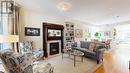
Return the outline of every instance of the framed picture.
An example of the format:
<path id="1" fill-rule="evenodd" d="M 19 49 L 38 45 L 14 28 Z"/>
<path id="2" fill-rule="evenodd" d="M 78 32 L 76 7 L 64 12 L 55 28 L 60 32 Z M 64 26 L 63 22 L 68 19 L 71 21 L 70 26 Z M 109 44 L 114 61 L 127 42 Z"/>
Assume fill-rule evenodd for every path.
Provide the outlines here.
<path id="1" fill-rule="evenodd" d="M 61 37 L 61 30 L 48 29 L 48 37 Z"/>
<path id="2" fill-rule="evenodd" d="M 81 29 L 75 29 L 75 37 L 78 38 L 82 38 L 83 36 L 83 30 Z"/>
<path id="3" fill-rule="evenodd" d="M 35 28 L 29 27 L 25 27 L 25 36 L 40 36 L 40 28 Z"/>

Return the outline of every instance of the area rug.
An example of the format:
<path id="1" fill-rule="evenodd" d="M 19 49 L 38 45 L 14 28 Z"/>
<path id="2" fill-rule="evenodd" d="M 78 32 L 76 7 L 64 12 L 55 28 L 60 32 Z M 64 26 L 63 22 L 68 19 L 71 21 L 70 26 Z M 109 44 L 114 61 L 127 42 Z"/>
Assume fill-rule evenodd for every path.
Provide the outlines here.
<path id="1" fill-rule="evenodd" d="M 57 55 L 50 58 L 46 58 L 48 59 L 43 60 L 43 62 L 50 63 L 54 66 L 54 73 L 91 73 L 98 68 L 100 64 L 96 64 L 98 63 L 94 60 L 87 58 L 84 57 L 84 59 L 82 63 L 81 61 L 81 57 L 76 57 L 76 65 L 74 68 L 74 61 L 73 56 L 69 56 L 65 54 L 64 55 L 63 59 L 61 55 Z"/>

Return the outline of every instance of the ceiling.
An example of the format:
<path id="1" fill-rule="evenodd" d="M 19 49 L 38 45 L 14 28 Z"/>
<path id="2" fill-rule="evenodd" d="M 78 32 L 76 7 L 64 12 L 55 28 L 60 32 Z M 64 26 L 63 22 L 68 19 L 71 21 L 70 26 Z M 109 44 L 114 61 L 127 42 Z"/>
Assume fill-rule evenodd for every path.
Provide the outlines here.
<path id="1" fill-rule="evenodd" d="M 127 21 L 130 19 L 130 0 L 63 0 L 66 1 L 72 4 L 72 6 L 70 10 L 66 11 L 61 11 L 57 8 L 57 4 L 61 1 L 64 1 L 62 0 L 16 0 L 17 3 L 21 4 L 21 5 L 34 10 L 40 11 L 40 12 L 53 14 L 59 16 L 64 16 L 65 18 L 69 18 L 85 22 L 96 25 L 100 25 L 109 24 L 117 23 Z"/>

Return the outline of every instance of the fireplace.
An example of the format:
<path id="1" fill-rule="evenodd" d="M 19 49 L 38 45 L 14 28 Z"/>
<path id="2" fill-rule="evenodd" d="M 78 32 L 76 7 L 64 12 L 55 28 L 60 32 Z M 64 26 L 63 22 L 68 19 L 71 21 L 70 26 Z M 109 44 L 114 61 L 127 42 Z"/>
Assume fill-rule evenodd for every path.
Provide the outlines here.
<path id="1" fill-rule="evenodd" d="M 54 43 L 50 43 L 50 55 L 58 54 L 59 52 L 59 42 L 52 42 Z"/>
<path id="2" fill-rule="evenodd" d="M 64 45 L 64 41 L 63 37 L 64 33 L 63 32 L 64 26 L 62 25 L 50 23 L 44 22 L 43 25 L 43 45 L 44 55 L 46 58 L 53 55 L 50 54 L 54 54 L 63 52 Z M 52 49 L 53 46 L 51 47 L 50 47 L 50 43 L 53 43 L 56 42 L 54 43 L 59 42 L 59 48 L 57 47 L 54 46 L 54 49 L 53 47 Z M 58 45 L 57 43 L 57 45 L 55 44 L 57 46 Z M 52 48 L 51 50 L 50 48 L 51 48 Z M 51 53 L 52 52 L 54 53 Z"/>
<path id="3" fill-rule="evenodd" d="M 53 41 L 48 41 L 47 44 L 48 57 L 54 55 L 61 53 L 61 40 L 51 40 Z"/>

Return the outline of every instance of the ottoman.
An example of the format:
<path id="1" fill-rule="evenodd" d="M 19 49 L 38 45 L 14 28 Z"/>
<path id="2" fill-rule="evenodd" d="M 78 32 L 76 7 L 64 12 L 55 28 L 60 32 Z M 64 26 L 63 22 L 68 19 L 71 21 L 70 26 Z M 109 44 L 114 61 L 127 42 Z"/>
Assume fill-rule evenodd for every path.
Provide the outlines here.
<path id="1" fill-rule="evenodd" d="M 54 67 L 49 63 L 39 62 L 35 62 L 33 65 L 33 73 L 53 73 Z"/>

